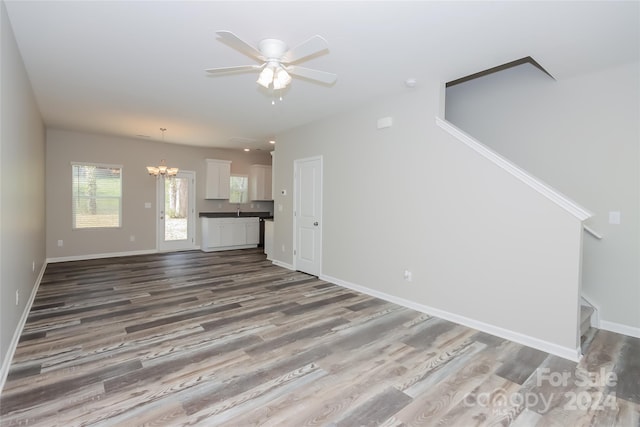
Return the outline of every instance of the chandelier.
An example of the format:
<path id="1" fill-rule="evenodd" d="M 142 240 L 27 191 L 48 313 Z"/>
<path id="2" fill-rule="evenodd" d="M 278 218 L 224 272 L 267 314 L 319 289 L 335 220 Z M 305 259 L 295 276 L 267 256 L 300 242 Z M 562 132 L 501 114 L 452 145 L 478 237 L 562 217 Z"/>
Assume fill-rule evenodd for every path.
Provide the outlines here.
<path id="1" fill-rule="evenodd" d="M 150 175 L 159 176 L 165 176 L 169 177 L 176 176 L 180 169 L 171 167 L 167 167 L 164 160 L 161 161 L 159 166 L 146 166 L 147 170 Z"/>
<path id="2" fill-rule="evenodd" d="M 160 176 L 165 177 L 172 177 L 177 175 L 180 169 L 171 167 L 166 166 L 165 160 L 161 160 L 160 165 L 156 166 L 147 166 L 146 169 L 149 174 L 158 177 Z M 164 128 L 160 128 L 162 135 L 162 139 L 164 143 L 164 132 L 168 129 Z"/>

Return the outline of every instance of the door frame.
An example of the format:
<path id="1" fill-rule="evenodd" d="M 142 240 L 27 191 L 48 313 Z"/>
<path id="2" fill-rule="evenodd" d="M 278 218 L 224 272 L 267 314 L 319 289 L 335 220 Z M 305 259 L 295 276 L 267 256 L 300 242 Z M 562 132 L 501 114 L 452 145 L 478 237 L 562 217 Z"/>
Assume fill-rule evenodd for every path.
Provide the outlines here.
<path id="1" fill-rule="evenodd" d="M 164 228 L 160 230 L 161 221 L 160 217 L 164 217 L 164 203 L 160 202 L 165 202 L 164 197 L 165 177 L 157 178 L 156 189 L 156 250 L 159 252 L 168 252 L 197 249 L 196 244 L 196 225 L 195 206 L 196 176 L 196 171 L 179 170 L 177 177 L 190 179 L 190 184 L 188 198 L 189 208 L 187 224 L 187 241 L 178 241 L 179 243 L 172 244 L 172 243 L 167 244 L 164 238 Z"/>
<path id="2" fill-rule="evenodd" d="M 323 217 L 323 206 L 324 168 L 323 155 L 319 155 L 294 160 L 293 171 L 293 198 L 292 202 L 293 225 L 292 260 L 293 269 L 297 271 L 297 251 L 298 223 L 297 210 L 299 199 L 299 184 L 298 171 L 300 163 L 308 161 L 319 161 L 320 168 L 320 175 L 319 180 L 320 186 L 319 190 L 320 194 L 319 201 L 320 199 L 319 220 L 320 224 L 319 237 L 318 266 L 318 278 L 322 273 L 323 232 L 324 228 Z"/>

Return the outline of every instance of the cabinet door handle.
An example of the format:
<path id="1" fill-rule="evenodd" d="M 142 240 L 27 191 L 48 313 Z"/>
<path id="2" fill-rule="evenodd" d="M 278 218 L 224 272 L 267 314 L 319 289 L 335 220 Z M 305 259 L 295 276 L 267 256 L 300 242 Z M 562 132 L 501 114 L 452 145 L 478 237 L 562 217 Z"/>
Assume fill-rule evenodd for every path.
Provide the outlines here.
<path id="1" fill-rule="evenodd" d="M 319 224 L 317 221 L 313 223 L 314 226 L 318 226 Z"/>

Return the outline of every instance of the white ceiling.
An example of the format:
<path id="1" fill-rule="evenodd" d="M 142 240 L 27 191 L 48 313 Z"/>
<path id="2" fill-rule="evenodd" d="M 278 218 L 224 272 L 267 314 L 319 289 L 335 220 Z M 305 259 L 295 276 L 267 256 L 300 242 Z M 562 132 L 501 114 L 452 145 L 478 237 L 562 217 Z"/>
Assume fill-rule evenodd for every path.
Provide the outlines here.
<path id="1" fill-rule="evenodd" d="M 356 1 L 275 2 L 217 1 L 5 1 L 12 26 L 46 125 L 50 127 L 132 137 L 143 135 L 162 141 L 161 127 L 166 127 L 165 141 L 200 146 L 272 149 L 266 141 L 286 130 L 366 103 L 370 100 L 408 90 L 403 83 L 408 78 L 416 78 L 419 85 L 434 81 L 445 82 L 530 55 L 558 79 L 640 59 L 640 2 L 600 1 L 511 2 Z M 337 83 L 330 87 L 296 78 L 283 94 L 284 100 L 271 106 L 273 95 L 256 85 L 257 72 L 212 77 L 203 71 L 208 68 L 252 64 L 256 62 L 217 40 L 216 30 L 229 30 L 254 46 L 263 38 L 280 38 L 292 47 L 318 33 L 329 42 L 329 52 L 301 64 L 305 66 L 339 74 Z"/>

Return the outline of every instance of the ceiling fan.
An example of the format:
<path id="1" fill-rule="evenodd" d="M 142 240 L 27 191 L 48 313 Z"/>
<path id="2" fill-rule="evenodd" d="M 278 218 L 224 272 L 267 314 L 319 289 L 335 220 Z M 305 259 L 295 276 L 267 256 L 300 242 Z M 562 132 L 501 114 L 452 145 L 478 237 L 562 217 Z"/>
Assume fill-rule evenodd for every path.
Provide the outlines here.
<path id="1" fill-rule="evenodd" d="M 265 39 L 260 41 L 257 48 L 244 41 L 230 31 L 217 31 L 216 33 L 222 41 L 231 47 L 261 62 L 261 65 L 246 65 L 208 69 L 204 71 L 213 74 L 221 74 L 261 70 L 257 83 L 266 88 L 283 89 L 291 82 L 293 76 L 301 77 L 326 84 L 334 84 L 337 78 L 337 74 L 292 65 L 328 49 L 328 44 L 325 39 L 318 35 L 312 37 L 290 50 L 283 41 L 275 39 Z"/>

